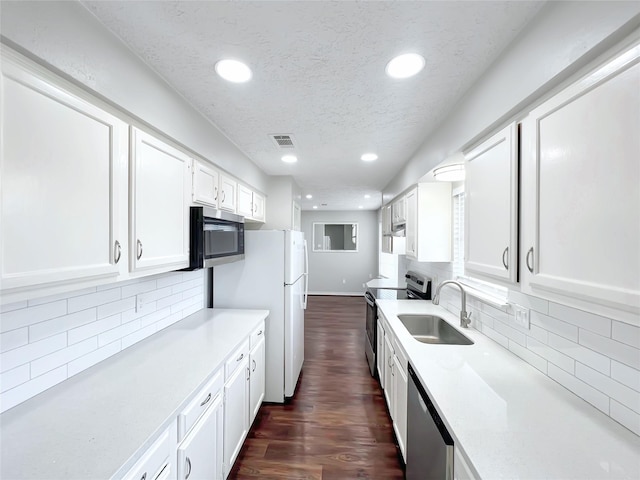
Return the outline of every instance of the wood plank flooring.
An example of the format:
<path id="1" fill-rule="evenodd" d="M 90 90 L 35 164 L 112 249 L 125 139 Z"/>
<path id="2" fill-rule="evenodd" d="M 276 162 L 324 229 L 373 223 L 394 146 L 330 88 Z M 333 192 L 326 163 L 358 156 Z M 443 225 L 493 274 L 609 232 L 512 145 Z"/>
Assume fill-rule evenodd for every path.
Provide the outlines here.
<path id="1" fill-rule="evenodd" d="M 279 479 L 324 480 L 370 479 L 391 480 L 405 478 L 399 451 L 394 441 L 392 427 L 383 396 L 376 380 L 371 377 L 364 352 L 365 332 L 365 302 L 363 297 L 310 296 L 305 316 L 305 361 L 294 398 L 287 405 L 263 404 L 229 477 L 233 479 Z"/>

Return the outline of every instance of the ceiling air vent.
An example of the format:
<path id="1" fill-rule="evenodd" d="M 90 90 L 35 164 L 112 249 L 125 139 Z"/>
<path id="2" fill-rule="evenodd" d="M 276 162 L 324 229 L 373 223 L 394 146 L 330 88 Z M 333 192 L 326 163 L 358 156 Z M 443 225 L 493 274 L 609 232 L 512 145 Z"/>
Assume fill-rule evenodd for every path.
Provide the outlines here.
<path id="1" fill-rule="evenodd" d="M 295 148 L 292 135 L 288 134 L 271 134 L 270 137 L 279 149 L 291 149 Z"/>

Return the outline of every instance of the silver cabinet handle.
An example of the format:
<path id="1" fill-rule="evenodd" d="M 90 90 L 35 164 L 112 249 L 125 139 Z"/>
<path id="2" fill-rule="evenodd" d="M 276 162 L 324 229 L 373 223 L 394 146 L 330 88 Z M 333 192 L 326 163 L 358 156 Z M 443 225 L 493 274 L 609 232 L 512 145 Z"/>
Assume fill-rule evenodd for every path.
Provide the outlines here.
<path id="1" fill-rule="evenodd" d="M 143 252 L 143 247 L 142 243 L 138 238 L 137 243 L 137 248 L 138 250 L 137 259 L 140 260 L 142 256 Z"/>
<path id="2" fill-rule="evenodd" d="M 213 394 L 209 393 L 205 400 L 200 404 L 200 406 L 204 406 L 205 405 L 211 400 L 212 395 Z"/>
<path id="3" fill-rule="evenodd" d="M 256 365 L 256 361 L 254 360 L 253 359 L 252 364 L 253 364 L 252 371 L 254 371 L 255 373 Z"/>
<path id="4" fill-rule="evenodd" d="M 186 460 L 186 466 L 187 472 L 185 476 L 185 480 L 188 479 L 191 473 L 192 467 L 190 458 L 187 455 Z"/>
<path id="5" fill-rule="evenodd" d="M 147 472 L 143 472 L 145 473 L 142 475 L 140 480 L 146 480 Z"/>
<path id="6" fill-rule="evenodd" d="M 260 330 L 257 335 L 258 336 L 262 335 L 263 334 L 263 330 Z"/>
<path id="7" fill-rule="evenodd" d="M 244 357 L 244 353 L 242 353 L 236 360 L 237 362 L 241 361 Z"/>
<path id="8" fill-rule="evenodd" d="M 507 256 L 509 249 L 508 245 L 503 252 L 502 258 L 502 262 L 506 270 L 510 270 L 509 269 L 507 262 Z"/>
<path id="9" fill-rule="evenodd" d="M 114 247 L 114 260 L 115 264 L 119 264 L 118 263 L 121 258 L 121 246 L 120 242 L 116 240 Z"/>
<path id="10" fill-rule="evenodd" d="M 533 261 L 534 248 L 532 246 L 527 253 L 526 258 L 526 264 L 528 269 L 532 274 L 533 272 L 533 267 L 531 262 L 530 264 L 530 257 Z"/>
<path id="11" fill-rule="evenodd" d="M 214 200 L 218 201 L 218 187 L 214 187 Z"/>
<path id="12" fill-rule="evenodd" d="M 223 189 L 222 194 L 222 202 L 224 202 L 226 197 L 226 193 Z"/>
<path id="13" fill-rule="evenodd" d="M 247 381 L 250 380 L 250 370 L 248 366 L 247 366 L 246 370 L 247 374 L 246 379 Z"/>

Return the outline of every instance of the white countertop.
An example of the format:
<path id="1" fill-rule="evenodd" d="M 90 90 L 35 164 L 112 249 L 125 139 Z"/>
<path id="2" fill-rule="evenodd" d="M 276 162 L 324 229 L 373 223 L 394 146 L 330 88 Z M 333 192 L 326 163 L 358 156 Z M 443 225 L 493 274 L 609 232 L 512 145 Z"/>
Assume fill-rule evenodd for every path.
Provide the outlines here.
<path id="1" fill-rule="evenodd" d="M 373 279 L 366 283 L 366 286 L 370 288 L 379 288 L 402 289 L 406 288 L 406 281 L 402 280 L 396 280 L 385 278 L 380 278 L 376 279 Z"/>
<path id="2" fill-rule="evenodd" d="M 378 300 L 378 305 L 405 351 L 410 362 L 444 421 L 457 446 L 461 448 L 482 479 L 581 479 L 640 478 L 640 438 L 476 330 L 459 328 L 459 319 L 448 311 L 427 301 L 407 300 Z M 423 344 L 414 339 L 396 316 L 401 313 L 438 314 L 476 343 L 469 346 Z"/>
<path id="3" fill-rule="evenodd" d="M 26 478 L 55 479 L 83 478 L 90 479 L 107 479 L 119 471 L 123 473 L 135 463 L 137 450 L 147 446 L 155 435 L 162 432 L 186 405 L 188 399 L 197 392 L 229 355 L 270 312 L 264 310 L 204 309 L 27 401 L 0 415 L 0 477 L 6 479 Z"/>

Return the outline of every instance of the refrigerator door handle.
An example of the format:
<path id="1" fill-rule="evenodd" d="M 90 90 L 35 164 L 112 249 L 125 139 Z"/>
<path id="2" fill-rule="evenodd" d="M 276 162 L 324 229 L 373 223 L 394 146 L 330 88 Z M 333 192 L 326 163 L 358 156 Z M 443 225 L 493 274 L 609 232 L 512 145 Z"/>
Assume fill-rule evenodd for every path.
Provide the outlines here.
<path id="1" fill-rule="evenodd" d="M 304 294 L 303 309 L 307 309 L 308 291 L 308 250 L 307 243 L 306 239 L 304 240 L 303 240 L 305 260 L 304 269 L 304 273 L 305 289 Z"/>

